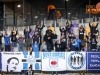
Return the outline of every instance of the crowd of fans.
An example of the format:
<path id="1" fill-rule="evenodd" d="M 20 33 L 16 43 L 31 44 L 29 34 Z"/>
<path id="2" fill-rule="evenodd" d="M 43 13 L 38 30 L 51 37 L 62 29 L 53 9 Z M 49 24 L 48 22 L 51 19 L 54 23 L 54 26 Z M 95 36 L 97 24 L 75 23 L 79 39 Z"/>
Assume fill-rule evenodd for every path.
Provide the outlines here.
<path id="1" fill-rule="evenodd" d="M 46 52 L 50 52 L 55 50 L 57 52 L 74 51 L 100 51 L 100 35 L 98 29 L 97 31 L 98 23 L 95 27 L 93 23 L 92 26 L 89 22 L 90 31 L 87 36 L 85 33 L 86 33 L 85 26 L 80 26 L 78 30 L 78 35 L 74 35 L 74 33 L 71 33 L 70 29 L 72 26 L 72 24 L 69 24 L 67 21 L 65 28 L 62 28 L 60 25 L 59 28 L 61 34 L 60 39 L 57 39 L 57 34 L 53 31 L 52 31 L 50 26 L 47 27 L 46 33 L 43 37 L 43 35 L 41 35 L 42 30 L 45 26 L 44 25 L 40 26 L 42 25 L 37 25 L 34 31 L 31 27 L 28 28 L 26 27 L 23 32 L 24 33 L 24 37 L 22 34 L 20 34 L 18 30 L 11 31 L 11 32 L 10 36 L 5 30 L 5 34 L 4 34 L 0 32 L 0 48 L 1 52 L 3 50 L 2 45 L 2 38 L 4 38 L 4 47 L 5 45 L 4 50 L 7 51 L 14 51 L 12 50 L 16 47 L 18 47 L 18 51 L 27 51 L 40 52 L 38 51 Z M 56 42 L 54 43 L 53 44 L 53 39 L 56 39 Z M 30 35 L 31 32 L 34 32 L 33 35 Z M 85 37 L 87 38 L 84 38 Z"/>

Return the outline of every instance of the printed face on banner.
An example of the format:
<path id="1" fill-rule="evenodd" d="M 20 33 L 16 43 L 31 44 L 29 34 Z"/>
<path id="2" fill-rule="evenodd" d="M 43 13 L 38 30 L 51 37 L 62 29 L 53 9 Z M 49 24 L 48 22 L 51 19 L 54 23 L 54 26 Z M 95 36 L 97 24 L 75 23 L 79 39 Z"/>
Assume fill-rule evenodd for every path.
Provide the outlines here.
<path id="1" fill-rule="evenodd" d="M 86 70 L 86 54 L 83 52 L 68 52 L 67 55 L 67 62 L 68 60 L 67 64 L 68 70 Z"/>
<path id="2" fill-rule="evenodd" d="M 7 67 L 8 71 L 15 71 L 16 70 L 19 63 L 19 59 L 15 57 L 12 57 L 7 60 L 8 69 Z"/>
<path id="3" fill-rule="evenodd" d="M 20 72 L 22 70 L 23 66 L 21 65 L 23 65 L 22 61 L 23 57 L 23 54 L 20 52 L 14 52 L 16 53 L 12 52 L 3 52 L 2 55 L 2 71 L 11 72 Z"/>

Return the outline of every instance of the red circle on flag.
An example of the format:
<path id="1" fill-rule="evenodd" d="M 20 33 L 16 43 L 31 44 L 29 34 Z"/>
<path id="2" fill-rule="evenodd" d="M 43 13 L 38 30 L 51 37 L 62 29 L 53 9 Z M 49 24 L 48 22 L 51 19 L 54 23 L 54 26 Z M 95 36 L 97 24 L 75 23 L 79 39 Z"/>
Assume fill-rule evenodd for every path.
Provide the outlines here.
<path id="1" fill-rule="evenodd" d="M 51 61 L 51 65 L 56 65 L 57 63 L 55 60 L 53 61 Z"/>

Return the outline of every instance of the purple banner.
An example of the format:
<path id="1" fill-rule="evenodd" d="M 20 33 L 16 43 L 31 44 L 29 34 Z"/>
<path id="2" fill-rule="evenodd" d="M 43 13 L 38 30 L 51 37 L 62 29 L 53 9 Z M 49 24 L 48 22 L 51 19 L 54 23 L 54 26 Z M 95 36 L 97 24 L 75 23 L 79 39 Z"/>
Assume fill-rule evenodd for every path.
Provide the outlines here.
<path id="1" fill-rule="evenodd" d="M 31 31 L 29 35 L 30 35 L 31 38 L 34 34 L 34 31 Z"/>

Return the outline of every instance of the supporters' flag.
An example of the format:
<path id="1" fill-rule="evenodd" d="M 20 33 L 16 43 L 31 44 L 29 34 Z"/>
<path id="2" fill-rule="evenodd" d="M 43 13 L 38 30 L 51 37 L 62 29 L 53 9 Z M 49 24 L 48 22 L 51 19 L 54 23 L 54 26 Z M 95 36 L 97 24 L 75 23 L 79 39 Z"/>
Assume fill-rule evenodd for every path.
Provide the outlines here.
<path id="1" fill-rule="evenodd" d="M 87 70 L 90 71 L 88 70 L 92 71 L 95 70 L 93 71 L 98 71 L 99 73 L 100 69 L 100 52 L 88 52 L 87 55 Z"/>
<path id="2" fill-rule="evenodd" d="M 31 38 L 34 34 L 34 31 L 32 30 L 29 35 L 30 35 Z"/>
<path id="3" fill-rule="evenodd" d="M 86 70 L 86 53 L 84 52 L 68 52 L 67 55 L 67 62 L 68 60 L 67 65 L 68 70 L 72 70 L 77 71 L 82 70 Z"/>
<path id="4" fill-rule="evenodd" d="M 41 53 L 36 52 L 38 53 L 32 52 L 32 54 L 28 54 L 27 52 L 23 52 L 24 56 L 25 59 L 22 60 L 24 67 L 23 65 L 23 70 L 28 70 L 28 69 L 32 64 L 32 69 L 35 70 L 41 70 Z"/>
<path id="5" fill-rule="evenodd" d="M 22 69 L 23 71 L 23 64 L 22 59 L 24 58 L 24 54 L 23 56 L 22 52 L 2 52 L 2 61 L 1 59 L 2 63 L 2 71 L 9 72 L 21 72 Z"/>
<path id="6" fill-rule="evenodd" d="M 41 63 L 42 67 L 42 71 L 63 71 L 67 70 L 67 65 L 66 56 L 66 52 L 42 52 L 42 65 Z"/>

